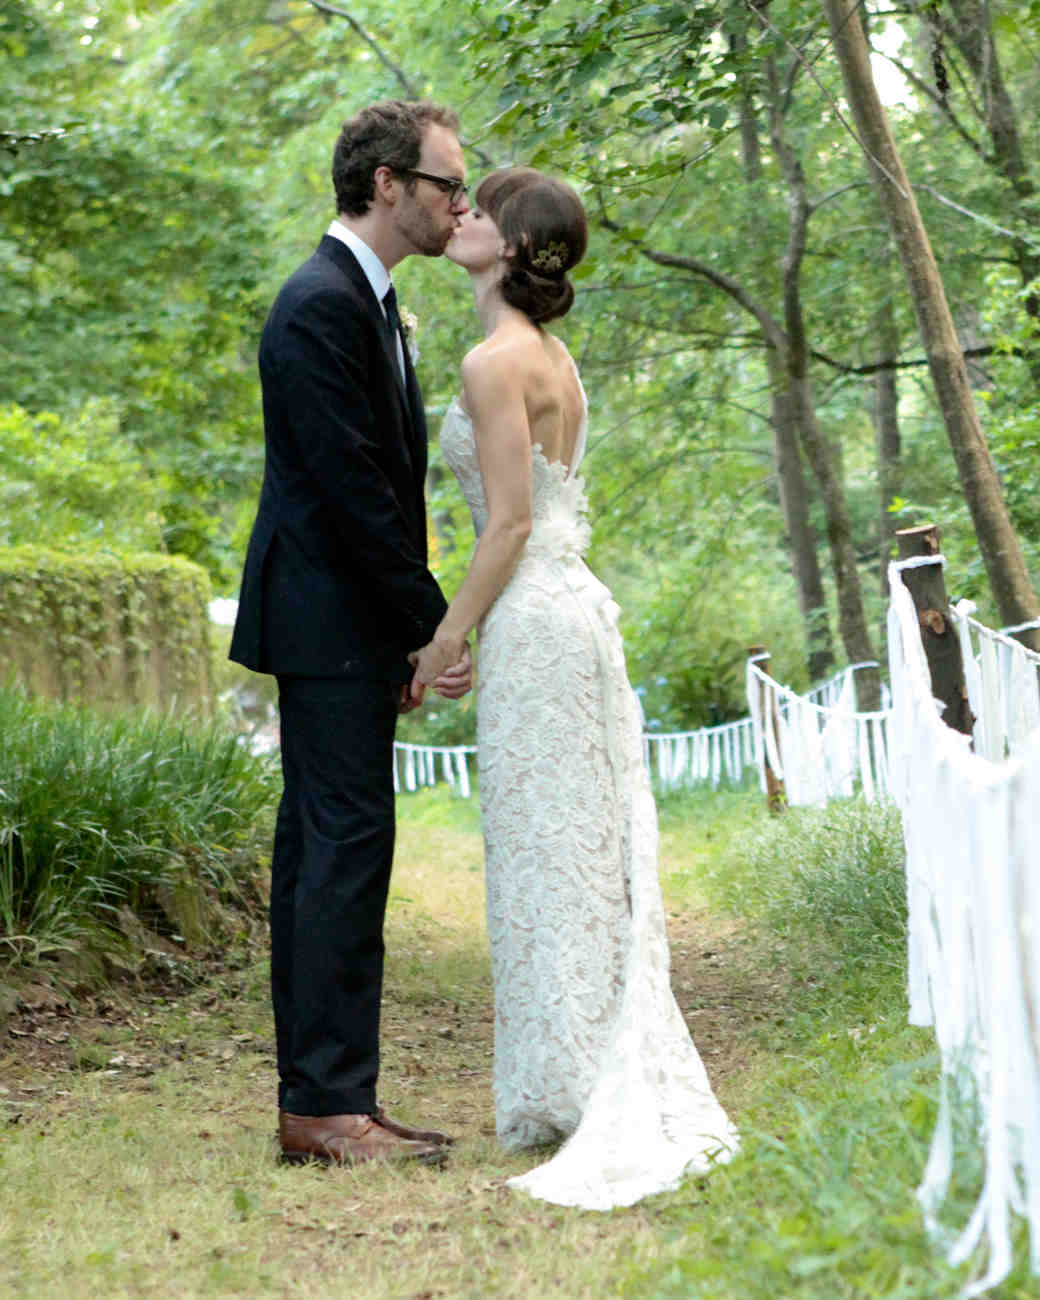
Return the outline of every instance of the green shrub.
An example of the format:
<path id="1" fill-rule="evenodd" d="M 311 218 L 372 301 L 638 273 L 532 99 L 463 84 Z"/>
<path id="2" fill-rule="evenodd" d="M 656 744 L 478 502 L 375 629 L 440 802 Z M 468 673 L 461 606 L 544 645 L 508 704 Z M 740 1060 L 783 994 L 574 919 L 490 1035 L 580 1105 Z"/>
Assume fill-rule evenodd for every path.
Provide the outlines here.
<path id="1" fill-rule="evenodd" d="M 175 721 L 172 717 L 104 717 L 82 708 L 45 703 L 13 688 L 0 689 L 0 732 L 4 739 L 0 761 L 0 940 L 8 960 L 30 958 L 54 951 L 108 945 L 119 935 L 118 910 L 126 906 L 146 911 L 154 924 L 173 930 L 169 902 L 162 920 L 163 901 L 202 891 L 224 898 L 235 895 L 256 869 L 258 850 L 270 837 L 269 816 L 277 789 L 271 763 L 251 756 L 234 736 L 218 728 Z"/>
<path id="2" fill-rule="evenodd" d="M 784 941 L 799 937 L 812 946 L 816 959 L 834 963 L 855 979 L 901 966 L 905 958 L 906 928 L 904 851 L 900 815 L 892 803 L 870 803 L 860 799 L 832 803 L 824 808 L 790 808 L 781 816 L 759 820 L 734 840 L 726 857 L 715 866 L 706 884 L 728 908 L 754 919 Z"/>
<path id="3" fill-rule="evenodd" d="M 35 545 L 0 547 L 0 681 L 11 676 L 34 691 L 53 697 L 145 707 L 166 707 L 176 700 L 183 706 L 208 708 L 212 699 L 212 656 L 209 612 L 210 584 L 205 570 L 180 557 L 151 553 L 63 550 Z"/>

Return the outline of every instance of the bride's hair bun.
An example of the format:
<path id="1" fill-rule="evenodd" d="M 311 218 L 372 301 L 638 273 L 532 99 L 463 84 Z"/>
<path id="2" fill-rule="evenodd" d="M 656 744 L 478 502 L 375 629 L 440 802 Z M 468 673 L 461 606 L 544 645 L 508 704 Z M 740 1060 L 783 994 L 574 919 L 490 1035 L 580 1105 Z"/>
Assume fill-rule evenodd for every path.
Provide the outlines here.
<path id="1" fill-rule="evenodd" d="M 508 270 L 501 283 L 501 290 L 506 303 L 525 313 L 534 323 L 543 323 L 563 316 L 569 311 L 574 299 L 574 290 L 570 281 L 563 275 L 548 277 L 515 265 Z"/>
<path id="2" fill-rule="evenodd" d="M 537 324 L 564 316 L 574 301 L 574 289 L 566 274 L 583 258 L 587 245 L 587 220 L 581 201 L 571 185 L 531 168 L 510 167 L 491 174 L 479 185 L 475 198 L 478 207 L 490 214 L 507 246 L 514 250 L 500 288 L 506 302 L 524 313 Z"/>

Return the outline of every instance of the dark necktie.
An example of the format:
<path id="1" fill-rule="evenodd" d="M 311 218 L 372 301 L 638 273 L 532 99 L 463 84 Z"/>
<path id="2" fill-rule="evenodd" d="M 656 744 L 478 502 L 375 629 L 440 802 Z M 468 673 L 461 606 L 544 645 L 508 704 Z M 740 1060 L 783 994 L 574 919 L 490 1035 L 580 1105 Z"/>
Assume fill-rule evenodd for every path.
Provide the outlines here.
<path id="1" fill-rule="evenodd" d="M 402 382 L 406 382 L 405 378 L 407 371 L 404 361 L 404 340 L 402 324 L 397 306 L 396 292 L 392 283 L 382 299 L 385 314 L 387 327 L 390 333 L 392 349 Z"/>
<path id="2" fill-rule="evenodd" d="M 399 315 L 395 290 L 392 283 L 382 299 L 387 325 L 395 344 L 402 328 L 402 323 Z"/>

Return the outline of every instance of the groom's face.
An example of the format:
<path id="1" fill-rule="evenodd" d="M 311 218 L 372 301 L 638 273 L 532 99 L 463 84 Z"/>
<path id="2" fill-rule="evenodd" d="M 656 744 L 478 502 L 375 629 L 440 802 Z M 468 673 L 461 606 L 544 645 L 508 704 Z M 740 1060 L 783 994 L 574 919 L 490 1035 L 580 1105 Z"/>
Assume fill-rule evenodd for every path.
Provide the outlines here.
<path id="1" fill-rule="evenodd" d="M 464 193 L 454 203 L 446 188 L 426 179 L 415 179 L 405 189 L 395 210 L 396 223 L 399 231 L 411 245 L 416 253 L 428 256 L 438 256 L 442 254 L 462 215 L 468 211 L 469 205 Z M 456 135 L 448 128 L 432 123 L 425 130 L 417 170 L 445 179 L 464 180 L 466 172 L 461 145 Z"/>

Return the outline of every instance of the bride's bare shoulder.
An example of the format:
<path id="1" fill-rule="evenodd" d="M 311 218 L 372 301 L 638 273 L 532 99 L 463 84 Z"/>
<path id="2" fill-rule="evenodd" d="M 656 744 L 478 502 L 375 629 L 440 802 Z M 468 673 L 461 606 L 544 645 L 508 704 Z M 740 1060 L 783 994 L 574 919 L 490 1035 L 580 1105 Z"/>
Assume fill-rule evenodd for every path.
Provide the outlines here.
<path id="1" fill-rule="evenodd" d="M 502 329 L 496 331 L 476 345 L 463 358 L 463 366 L 478 369 L 490 366 L 508 365 L 535 353 L 539 345 L 537 337 L 532 331 L 521 329 Z"/>
<path id="2" fill-rule="evenodd" d="M 531 366 L 534 356 L 531 340 L 522 332 L 502 331 L 494 334 L 475 346 L 464 356 L 461 367 L 463 383 L 468 390 L 475 385 L 483 388 L 489 385 L 511 387 L 520 382 Z"/>

